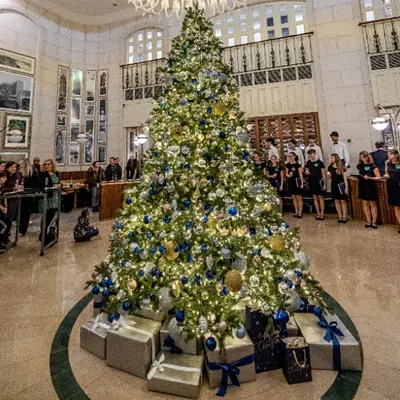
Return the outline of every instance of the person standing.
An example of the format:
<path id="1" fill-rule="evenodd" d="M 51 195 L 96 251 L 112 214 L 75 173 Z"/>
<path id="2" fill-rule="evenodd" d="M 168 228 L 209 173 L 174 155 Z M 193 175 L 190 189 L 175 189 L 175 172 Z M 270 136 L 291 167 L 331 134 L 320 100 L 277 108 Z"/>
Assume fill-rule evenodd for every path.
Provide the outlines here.
<path id="1" fill-rule="evenodd" d="M 310 135 L 308 138 L 308 145 L 305 149 L 305 157 L 307 162 L 309 160 L 309 156 L 308 152 L 310 149 L 314 149 L 316 152 L 317 159 L 323 161 L 323 157 L 321 149 L 316 143 L 316 138 L 314 135 Z"/>
<path id="2" fill-rule="evenodd" d="M 296 140 L 292 139 L 289 143 L 289 150 L 287 158 L 287 163 L 289 162 L 289 158 L 290 152 L 291 152 L 295 153 L 298 159 L 299 164 L 303 167 L 304 167 L 304 156 L 302 151 L 297 145 L 297 144 Z"/>
<path id="3" fill-rule="evenodd" d="M 129 159 L 126 168 L 126 179 L 129 180 L 133 180 L 137 178 L 138 168 L 138 162 L 136 158 L 134 159 Z"/>
<path id="4" fill-rule="evenodd" d="M 5 170 L 7 178 L 3 191 L 8 193 L 24 189 L 23 188 L 22 179 L 19 173 L 17 173 L 17 164 L 14 162 L 8 162 L 5 167 Z M 10 220 L 14 221 L 17 215 L 18 207 L 18 199 L 9 199 L 7 203 L 7 215 Z"/>
<path id="5" fill-rule="evenodd" d="M 5 170 L 6 163 L 4 161 L 0 161 L 0 172 L 4 172 Z"/>
<path id="6" fill-rule="evenodd" d="M 265 158 L 267 163 L 271 160 L 272 156 L 275 156 L 279 162 L 280 158 L 279 151 L 275 146 L 275 142 L 273 138 L 268 138 L 266 139 L 265 148 Z"/>
<path id="7" fill-rule="evenodd" d="M 35 157 L 33 160 L 32 169 L 34 173 L 38 175 L 40 173 L 41 169 L 40 159 L 39 157 Z"/>
<path id="8" fill-rule="evenodd" d="M 105 176 L 106 180 L 109 181 L 113 181 L 120 180 L 122 177 L 122 170 L 119 164 L 116 163 L 116 158 L 112 157 L 111 156 L 109 165 L 106 167 Z"/>
<path id="9" fill-rule="evenodd" d="M 4 252 L 7 248 L 9 242 L 10 230 L 12 225 L 12 221 L 7 217 L 7 200 L 0 200 L 0 254 Z M 0 194 L 2 193 L 7 179 L 7 175 L 4 171 L 0 171 Z"/>
<path id="10" fill-rule="evenodd" d="M 286 165 L 286 176 L 288 179 L 288 189 L 289 193 L 292 197 L 295 210 L 294 218 L 302 218 L 303 204 L 302 191 L 304 187 L 303 173 L 303 169 L 298 160 L 298 156 L 293 152 L 289 152 L 289 161 Z"/>
<path id="11" fill-rule="evenodd" d="M 348 208 L 347 204 L 348 200 L 349 188 L 348 181 L 345 168 L 338 154 L 330 154 L 330 164 L 328 168 L 328 173 L 331 180 L 331 186 L 332 196 L 334 200 L 337 213 L 339 218 L 337 223 L 347 223 Z"/>
<path id="12" fill-rule="evenodd" d="M 87 171 L 87 178 L 86 183 L 88 184 L 89 190 L 91 193 L 91 203 L 93 212 L 99 212 L 100 196 L 100 185 L 105 179 L 105 174 L 103 168 L 100 166 L 98 161 L 94 161 L 92 165 Z"/>
<path id="13" fill-rule="evenodd" d="M 330 153 L 333 154 L 338 154 L 343 164 L 346 168 L 350 168 L 350 160 L 348 151 L 347 147 L 345 143 L 339 140 L 339 136 L 338 132 L 332 132 L 330 136 L 332 141 L 331 146 Z"/>
<path id="14" fill-rule="evenodd" d="M 386 168 L 384 177 L 387 178 L 387 182 L 388 204 L 394 207 L 395 216 L 400 226 L 400 158 L 399 151 L 395 150 L 390 150 L 388 153 L 388 160 L 386 164 Z M 397 232 L 400 233 L 400 230 Z"/>
<path id="15" fill-rule="evenodd" d="M 367 222 L 365 227 L 368 228 L 378 229 L 377 222 L 378 215 L 377 200 L 378 196 L 375 181 L 381 178 L 381 176 L 378 169 L 374 163 L 370 154 L 366 151 L 362 151 L 360 154 L 359 164 L 357 166 L 359 173 L 358 192 L 359 190 L 358 198 L 363 201 L 363 207 Z"/>
<path id="16" fill-rule="evenodd" d="M 261 159 L 260 155 L 258 151 L 254 151 L 253 154 L 252 158 L 254 166 L 254 175 L 259 178 L 264 178 L 265 180 L 264 175 L 265 163 L 262 162 Z"/>
<path id="17" fill-rule="evenodd" d="M 36 188 L 37 182 L 37 176 L 35 177 L 33 169 L 28 158 L 22 159 L 19 164 L 20 166 L 20 172 L 23 182 L 24 186 L 24 190 L 28 190 L 32 191 Z M 20 223 L 19 226 L 19 232 L 23 237 L 27 232 L 30 218 L 33 211 L 34 203 L 34 199 L 29 197 L 24 197 L 21 201 Z"/>
<path id="18" fill-rule="evenodd" d="M 311 193 L 312 193 L 317 214 L 316 220 L 325 220 L 324 214 L 325 204 L 324 194 L 326 189 L 325 172 L 325 167 L 322 161 L 317 158 L 317 154 L 315 149 L 309 149 L 307 154 L 309 158 L 307 162 L 305 170 L 305 174 L 309 177 L 309 188 Z"/>
<path id="19" fill-rule="evenodd" d="M 374 163 L 377 167 L 382 177 L 385 173 L 386 169 L 386 163 L 388 159 L 388 154 L 386 150 L 385 151 L 385 146 L 384 142 L 380 141 L 379 141 L 375 143 L 376 151 L 372 152 L 371 153 L 372 158 Z"/>
<path id="20" fill-rule="evenodd" d="M 271 186 L 275 188 L 280 198 L 280 206 L 281 214 L 283 211 L 283 189 L 284 175 L 283 168 L 279 165 L 278 160 L 276 156 L 272 156 L 270 161 L 265 170 L 264 170 L 268 180 L 271 184 Z"/>

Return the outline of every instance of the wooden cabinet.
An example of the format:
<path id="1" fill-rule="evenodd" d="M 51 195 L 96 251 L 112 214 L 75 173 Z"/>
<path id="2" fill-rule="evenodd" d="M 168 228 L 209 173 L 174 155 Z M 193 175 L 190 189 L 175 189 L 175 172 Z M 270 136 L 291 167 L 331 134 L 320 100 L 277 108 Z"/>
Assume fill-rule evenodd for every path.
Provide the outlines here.
<path id="1" fill-rule="evenodd" d="M 321 141 L 318 116 L 318 113 L 306 113 L 302 114 L 296 114 L 272 116 L 258 117 L 249 119 L 248 123 L 252 126 L 251 131 L 251 140 L 253 147 L 259 151 L 263 159 L 265 144 L 267 138 L 273 138 L 281 156 L 281 160 L 285 160 L 289 141 L 293 139 L 297 141 L 299 147 L 303 149 L 308 145 L 308 138 L 311 134 L 317 138 L 317 143 L 321 146 Z"/>

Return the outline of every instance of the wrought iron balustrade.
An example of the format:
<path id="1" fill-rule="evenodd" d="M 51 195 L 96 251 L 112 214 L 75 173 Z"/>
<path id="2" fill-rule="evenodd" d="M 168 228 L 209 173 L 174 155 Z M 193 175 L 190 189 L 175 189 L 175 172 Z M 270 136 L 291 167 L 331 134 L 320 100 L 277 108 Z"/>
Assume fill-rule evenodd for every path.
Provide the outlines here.
<path id="1" fill-rule="evenodd" d="M 249 86 L 270 83 L 274 83 L 312 78 L 311 64 L 313 61 L 311 43 L 312 32 L 304 34 L 295 35 L 235 46 L 225 48 L 223 52 L 223 60 L 230 68 L 232 73 L 236 78 L 240 86 Z M 157 71 L 158 67 L 165 65 L 166 59 L 159 59 L 151 61 L 125 65 L 121 66 L 122 70 L 122 85 L 125 95 L 125 101 L 135 100 L 158 97 L 162 93 L 163 83 Z"/>

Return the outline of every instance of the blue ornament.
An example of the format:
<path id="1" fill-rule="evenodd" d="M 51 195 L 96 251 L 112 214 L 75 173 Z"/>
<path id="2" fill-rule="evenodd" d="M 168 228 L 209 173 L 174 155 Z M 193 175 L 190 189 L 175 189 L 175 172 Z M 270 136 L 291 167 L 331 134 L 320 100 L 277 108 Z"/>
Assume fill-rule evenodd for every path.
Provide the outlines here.
<path id="1" fill-rule="evenodd" d="M 154 157 L 158 157 L 159 156 L 159 152 L 158 151 L 154 151 L 156 152 L 153 152 Z"/>
<path id="2" fill-rule="evenodd" d="M 225 139 L 226 137 L 226 133 L 222 131 L 222 133 L 221 131 L 219 135 L 220 139 Z"/>
<path id="3" fill-rule="evenodd" d="M 134 202 L 133 201 L 131 198 L 127 198 L 126 200 L 126 204 L 129 205 L 130 205 Z"/>
<path id="4" fill-rule="evenodd" d="M 227 151 L 229 150 L 229 146 L 227 144 L 225 147 L 224 145 L 224 150 Z"/>
<path id="5" fill-rule="evenodd" d="M 252 256 L 254 256 L 258 255 L 258 250 L 254 249 L 252 251 Z"/>
<path id="6" fill-rule="evenodd" d="M 157 250 L 154 246 L 153 248 L 151 248 L 150 252 L 152 253 L 150 254 L 155 254 Z"/>
<path id="7" fill-rule="evenodd" d="M 115 251 L 116 256 L 117 255 L 121 255 L 121 251 L 122 250 L 118 249 L 116 250 Z"/>
<path id="8" fill-rule="evenodd" d="M 147 238 L 151 239 L 153 235 L 152 234 L 150 231 L 149 233 L 147 233 L 146 237 L 147 235 Z"/>
<path id="9" fill-rule="evenodd" d="M 228 214 L 233 217 L 237 215 L 237 209 L 234 207 L 229 207 L 228 210 Z"/>
<path id="10" fill-rule="evenodd" d="M 169 171 L 169 166 L 167 165 L 165 166 L 164 167 L 164 171 L 167 172 Z"/>
<path id="11" fill-rule="evenodd" d="M 236 336 L 237 338 L 242 339 L 246 336 L 246 330 L 244 326 L 242 325 L 238 327 L 236 331 Z"/>
<path id="12" fill-rule="evenodd" d="M 301 299 L 300 301 L 300 305 L 298 309 L 298 311 L 304 311 L 306 307 L 306 302 L 305 304 L 304 300 Z"/>
<path id="13" fill-rule="evenodd" d="M 134 237 L 134 232 L 129 232 L 129 236 L 130 238 Z"/>
<path id="14" fill-rule="evenodd" d="M 207 216 L 204 216 L 203 218 L 203 222 L 206 223 L 208 223 L 209 219 Z"/>
<path id="15" fill-rule="evenodd" d="M 184 169 L 190 170 L 191 169 L 191 165 L 187 163 L 188 164 L 184 164 Z"/>
<path id="16" fill-rule="evenodd" d="M 200 276 L 196 275 L 193 279 L 193 284 L 198 286 L 200 285 L 202 280 Z"/>
<path id="17" fill-rule="evenodd" d="M 206 204 L 204 207 L 205 211 L 211 212 L 213 210 L 213 206 L 210 204 Z"/>
<path id="18" fill-rule="evenodd" d="M 250 236 L 254 236 L 256 233 L 256 229 L 254 227 L 250 227 L 249 230 Z"/>
<path id="19" fill-rule="evenodd" d="M 207 109 L 207 113 L 211 114 L 213 109 L 211 108 L 213 107 L 208 107 Z"/>
<path id="20" fill-rule="evenodd" d="M 211 176 L 209 176 L 208 178 L 207 176 L 207 181 L 208 179 L 209 183 L 213 184 L 215 180 L 215 178 Z"/>
<path id="21" fill-rule="evenodd" d="M 99 286 L 94 286 L 92 289 L 92 293 L 95 295 L 99 293 L 100 291 L 100 290 Z"/>
<path id="22" fill-rule="evenodd" d="M 122 228 L 122 224 L 120 223 L 116 223 L 116 225 L 115 225 L 117 229 L 121 229 Z"/>
<path id="23" fill-rule="evenodd" d="M 206 277 L 209 281 L 210 280 L 214 279 L 214 275 L 215 276 L 213 271 L 209 270 L 206 272 Z"/>
<path id="24" fill-rule="evenodd" d="M 189 278 L 185 276 L 184 275 L 181 279 L 182 284 L 185 285 L 189 282 Z"/>
<path id="25" fill-rule="evenodd" d="M 205 126 L 206 124 L 206 120 L 200 120 L 199 123 L 201 126 Z"/>
<path id="26" fill-rule="evenodd" d="M 159 272 L 158 268 L 153 268 L 151 271 L 151 275 L 154 277 L 159 277 L 160 275 L 160 270 Z"/>
<path id="27" fill-rule="evenodd" d="M 284 226 L 286 230 L 287 229 L 289 228 L 289 224 L 287 223 L 286 222 Z"/>
<path id="28" fill-rule="evenodd" d="M 214 351 L 216 349 L 217 345 L 216 339 L 213 337 L 208 337 L 206 340 L 206 346 L 209 351 Z"/>
<path id="29" fill-rule="evenodd" d="M 148 192 L 149 196 L 151 196 L 155 193 L 154 192 L 153 190 L 149 190 Z"/>
<path id="30" fill-rule="evenodd" d="M 134 252 L 134 254 L 140 254 L 141 249 L 139 247 L 135 247 Z"/>
<path id="31" fill-rule="evenodd" d="M 115 314 L 109 314 L 108 318 L 108 322 L 111 323 L 115 320 Z"/>
<path id="32" fill-rule="evenodd" d="M 151 219 L 151 217 L 149 216 L 145 216 L 143 219 L 144 223 L 146 224 L 150 223 Z"/>
<path id="33" fill-rule="evenodd" d="M 171 222 L 171 218 L 167 216 L 166 215 L 163 219 L 163 222 L 167 224 L 169 224 Z"/>
<path id="34" fill-rule="evenodd" d="M 204 243 L 201 247 L 201 251 L 204 252 L 208 251 L 207 250 L 207 247 Z"/>
<path id="35" fill-rule="evenodd" d="M 179 245 L 179 249 L 182 251 L 187 251 L 189 247 L 187 243 L 185 242 L 183 242 L 183 243 Z"/>
<path id="36" fill-rule="evenodd" d="M 142 277 L 145 275 L 145 271 L 142 269 L 141 268 L 138 272 L 138 274 L 141 278 Z"/>
<path id="37" fill-rule="evenodd" d="M 108 279 L 106 282 L 106 287 L 108 288 L 112 288 L 114 285 L 112 281 L 113 280 Z"/>
<path id="38" fill-rule="evenodd" d="M 103 295 L 103 296 L 107 297 L 109 294 L 109 290 L 108 289 L 104 289 L 102 293 Z"/>
<path id="39" fill-rule="evenodd" d="M 185 318 L 185 314 L 183 310 L 180 310 L 179 312 L 178 310 L 175 316 L 175 317 L 177 321 L 177 322 L 181 323 L 183 322 Z"/>
<path id="40" fill-rule="evenodd" d="M 315 306 L 317 307 L 314 307 L 314 314 L 317 316 L 321 316 L 323 314 L 322 310 L 319 306 Z"/>
<path id="41" fill-rule="evenodd" d="M 292 288 L 293 287 L 293 283 L 291 281 L 287 281 L 289 282 L 286 282 L 288 286 L 288 288 Z"/>
<path id="42" fill-rule="evenodd" d="M 100 280 L 102 281 L 98 284 L 100 288 L 104 288 L 106 283 L 107 282 L 103 279 L 104 280 Z"/>
<path id="43" fill-rule="evenodd" d="M 188 264 L 189 263 L 193 262 L 193 257 L 194 256 L 190 255 L 187 260 Z"/>
<path id="44" fill-rule="evenodd" d="M 123 265 L 125 265 L 127 261 L 124 259 L 122 260 L 121 261 L 121 265 L 125 266 Z"/>
<path id="45" fill-rule="evenodd" d="M 229 292 L 227 287 L 225 287 L 221 290 L 220 294 L 223 296 L 226 296 L 228 293 Z"/>
<path id="46" fill-rule="evenodd" d="M 243 150 L 242 153 L 243 157 L 248 157 L 249 156 L 249 152 L 247 150 Z"/>
<path id="47" fill-rule="evenodd" d="M 287 313 L 283 310 L 279 308 L 275 314 L 274 312 L 274 318 L 277 322 L 281 323 L 285 323 L 285 324 L 289 321 L 289 317 Z"/>
<path id="48" fill-rule="evenodd" d="M 184 204 L 185 208 L 190 208 L 191 204 L 191 200 L 187 199 L 185 201 L 184 199 Z"/>
<path id="49" fill-rule="evenodd" d="M 296 273 L 298 277 L 302 277 L 303 273 L 302 275 L 302 271 L 298 270 L 297 272 L 296 270 Z"/>
<path id="50" fill-rule="evenodd" d="M 127 301 L 123 303 L 122 307 L 124 311 L 129 311 L 131 308 L 131 306 L 129 302 Z"/>
<path id="51" fill-rule="evenodd" d="M 190 229 L 192 226 L 192 222 L 190 221 L 186 221 L 186 224 L 185 225 L 187 229 Z"/>

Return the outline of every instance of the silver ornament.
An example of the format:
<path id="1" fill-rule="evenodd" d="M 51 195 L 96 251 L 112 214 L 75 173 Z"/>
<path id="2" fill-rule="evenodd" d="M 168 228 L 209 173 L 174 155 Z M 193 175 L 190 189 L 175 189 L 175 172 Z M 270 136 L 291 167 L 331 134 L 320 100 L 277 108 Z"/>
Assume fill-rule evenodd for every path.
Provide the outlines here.
<path id="1" fill-rule="evenodd" d="M 150 304 L 151 302 L 152 301 L 148 298 L 144 298 L 146 299 L 143 299 L 141 303 L 142 303 L 143 306 L 146 306 Z"/>
<path id="2" fill-rule="evenodd" d="M 288 270 L 285 272 L 285 276 L 288 280 L 293 281 L 298 277 L 297 273 L 292 270 Z"/>
<path id="3" fill-rule="evenodd" d="M 256 275 L 252 275 L 250 278 L 250 285 L 255 288 L 256 287 L 258 287 L 260 282 L 260 278 Z"/>
<path id="4" fill-rule="evenodd" d="M 225 332 L 227 328 L 227 323 L 225 321 L 221 321 L 218 325 L 218 330 L 221 332 Z"/>
<path id="5" fill-rule="evenodd" d="M 236 141 L 241 145 L 244 145 L 248 143 L 250 139 L 248 134 L 244 132 L 239 132 L 236 137 Z"/>
<path id="6" fill-rule="evenodd" d="M 206 263 L 208 268 L 211 268 L 212 267 L 214 263 L 213 258 L 211 255 L 208 255 L 206 258 Z"/>
<path id="7" fill-rule="evenodd" d="M 246 331 L 245 327 L 242 325 L 241 325 L 237 328 L 236 333 L 236 337 L 239 339 L 243 339 L 246 335 L 247 332 Z"/>
<path id="8" fill-rule="evenodd" d="M 282 282 L 280 284 L 279 282 L 278 288 L 279 292 L 283 294 L 285 294 L 288 290 L 289 288 L 287 284 L 288 283 Z"/>
<path id="9" fill-rule="evenodd" d="M 222 248 L 221 250 L 221 254 L 223 258 L 229 258 L 231 254 L 231 250 L 227 248 Z"/>
<path id="10" fill-rule="evenodd" d="M 140 246 L 135 242 L 133 244 L 132 242 L 129 246 L 131 252 L 132 252 L 138 247 Z"/>
<path id="11" fill-rule="evenodd" d="M 148 252 L 145 250 L 143 250 L 140 255 L 140 256 L 142 260 L 146 260 L 149 256 Z"/>
<path id="12" fill-rule="evenodd" d="M 289 305 L 285 307 L 287 311 L 292 312 L 297 311 L 300 307 L 301 303 L 301 299 L 295 289 L 289 289 L 286 294 L 289 296 L 290 300 Z"/>
<path id="13" fill-rule="evenodd" d="M 270 256 L 271 252 L 269 249 L 265 248 L 264 247 L 261 251 L 261 256 L 264 258 L 266 258 Z"/>
<path id="14" fill-rule="evenodd" d="M 199 325 L 201 334 L 205 334 L 208 330 L 208 324 L 207 319 L 203 316 L 201 316 L 199 320 Z"/>
<path id="15" fill-rule="evenodd" d="M 171 310 L 174 306 L 174 300 L 171 295 L 171 291 L 169 287 L 164 287 L 160 289 L 159 289 L 157 293 L 159 300 L 159 305 L 160 309 L 164 311 L 167 311 Z"/>
<path id="16" fill-rule="evenodd" d="M 225 194 L 225 191 L 223 189 L 219 188 L 220 189 L 217 189 L 215 193 L 216 195 L 217 196 L 222 198 Z"/>
<path id="17" fill-rule="evenodd" d="M 182 339 L 182 336 L 179 327 L 178 323 L 175 317 L 170 320 L 168 327 L 169 334 L 173 340 L 178 341 Z"/>

